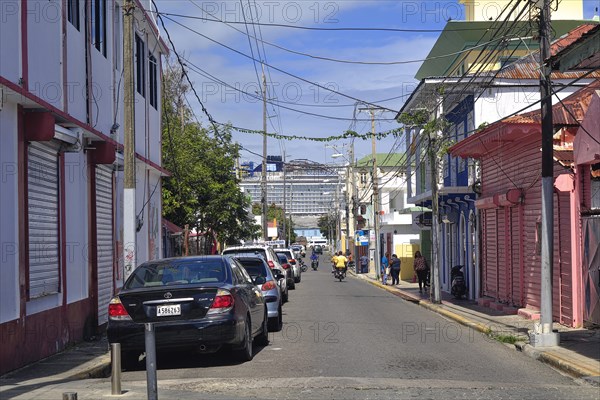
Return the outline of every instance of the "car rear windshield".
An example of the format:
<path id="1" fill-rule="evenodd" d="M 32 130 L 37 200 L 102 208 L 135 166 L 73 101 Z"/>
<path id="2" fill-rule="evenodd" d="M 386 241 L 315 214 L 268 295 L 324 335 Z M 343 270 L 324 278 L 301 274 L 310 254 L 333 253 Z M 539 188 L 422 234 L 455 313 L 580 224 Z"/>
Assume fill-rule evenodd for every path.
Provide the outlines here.
<path id="1" fill-rule="evenodd" d="M 277 256 L 281 264 L 282 263 L 288 263 L 289 261 L 287 256 L 283 253 L 276 253 Z"/>
<path id="2" fill-rule="evenodd" d="M 238 259 L 238 260 L 246 270 L 253 279 L 259 276 L 262 277 L 267 277 L 267 272 L 265 262 L 260 259 Z"/>
<path id="3" fill-rule="evenodd" d="M 174 261 L 166 263 L 151 263 L 143 264 L 134 271 L 130 279 L 129 278 L 124 287 L 129 289 L 145 287 L 171 285 L 180 285 L 206 283 L 220 283 L 225 282 L 227 277 L 226 270 L 223 260 L 219 259 L 213 259 L 211 260 L 196 260 Z"/>
<path id="4" fill-rule="evenodd" d="M 233 249 L 227 250 L 227 249 L 223 251 L 223 255 L 226 255 L 238 257 L 254 257 L 258 256 L 266 260 L 267 260 L 267 257 L 264 249 Z"/>

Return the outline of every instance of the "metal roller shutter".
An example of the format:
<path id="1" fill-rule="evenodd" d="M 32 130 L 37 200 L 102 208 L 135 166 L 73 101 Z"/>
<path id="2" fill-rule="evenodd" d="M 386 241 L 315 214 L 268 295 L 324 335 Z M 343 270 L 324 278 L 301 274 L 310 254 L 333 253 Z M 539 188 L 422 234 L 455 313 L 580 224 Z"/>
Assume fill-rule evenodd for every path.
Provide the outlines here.
<path id="1" fill-rule="evenodd" d="M 108 321 L 108 304 L 113 294 L 113 200 L 113 187 L 112 168 L 105 166 L 99 164 L 96 168 L 96 222 L 97 244 L 98 298 L 98 325 L 102 325 Z"/>
<path id="2" fill-rule="evenodd" d="M 483 294 L 488 297 L 497 298 L 497 290 L 498 278 L 497 269 L 498 265 L 497 254 L 498 247 L 497 214 L 495 209 L 488 209 L 483 212 L 484 218 L 484 235 L 485 245 L 484 243 L 483 266 L 484 280 L 483 285 L 484 287 Z"/>
<path id="3" fill-rule="evenodd" d="M 58 292 L 60 279 L 59 246 L 59 181 L 58 146 L 53 143 L 33 142 L 28 145 L 27 174 L 27 185 L 29 245 L 29 298 L 35 298 Z"/>

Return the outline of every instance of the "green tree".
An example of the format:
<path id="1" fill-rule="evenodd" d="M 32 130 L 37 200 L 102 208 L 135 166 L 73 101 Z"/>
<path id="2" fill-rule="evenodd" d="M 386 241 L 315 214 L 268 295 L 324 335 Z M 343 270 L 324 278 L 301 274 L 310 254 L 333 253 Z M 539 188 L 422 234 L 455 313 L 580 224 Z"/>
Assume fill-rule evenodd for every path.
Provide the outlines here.
<path id="1" fill-rule="evenodd" d="M 338 214 L 336 213 L 332 213 L 321 216 L 318 220 L 318 226 L 322 235 L 327 238 L 331 239 L 335 242 L 337 240 L 336 233 L 337 222 Z"/>
<path id="2" fill-rule="evenodd" d="M 180 226 L 188 225 L 200 232 L 210 232 L 221 242 L 233 242 L 257 237 L 258 228 L 249 212 L 251 204 L 241 191 L 238 180 L 233 172 L 236 160 L 239 156 L 239 146 L 232 142 L 230 129 L 223 129 L 218 132 L 205 129 L 194 119 L 193 113 L 186 104 L 185 97 L 190 88 L 183 82 L 181 69 L 169 64 L 163 80 L 163 166 L 172 172 L 172 176 L 164 180 L 163 189 L 163 214 L 167 219 Z"/>
<path id="3" fill-rule="evenodd" d="M 276 220 L 280 231 L 281 232 L 283 228 L 284 215 L 285 215 L 283 208 L 273 203 L 267 207 L 267 220 L 270 221 Z M 288 242 L 291 243 L 296 239 L 296 235 L 293 231 L 293 219 L 289 216 L 285 218 L 285 222 L 286 230 L 289 230 L 291 237 L 286 232 L 283 236 L 287 237 Z M 255 215 L 262 215 L 262 208 L 260 203 L 253 203 L 252 206 L 252 213 Z"/>

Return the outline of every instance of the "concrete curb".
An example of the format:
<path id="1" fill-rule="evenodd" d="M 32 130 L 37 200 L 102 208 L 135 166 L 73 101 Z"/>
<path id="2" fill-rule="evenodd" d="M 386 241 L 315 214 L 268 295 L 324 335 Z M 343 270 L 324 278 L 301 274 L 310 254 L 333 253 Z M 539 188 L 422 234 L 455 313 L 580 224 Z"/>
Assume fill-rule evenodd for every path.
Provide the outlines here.
<path id="1" fill-rule="evenodd" d="M 558 354 L 551 351 L 547 351 L 539 350 L 528 344 L 525 344 L 521 346 L 515 346 L 516 348 L 529 356 L 537 360 L 547 364 L 575 378 L 582 378 L 599 377 L 599 371 L 592 370 L 588 368 L 574 364 L 568 360 L 563 358 Z M 588 380 L 588 382 L 593 383 L 597 386 L 600 386 L 599 382 L 592 380 Z"/>
<path id="2" fill-rule="evenodd" d="M 597 380 L 599 372 L 582 366 L 577 365 L 570 361 L 551 351 L 545 351 L 536 349 L 528 343 L 522 342 L 518 342 L 508 346 L 546 364 L 573 377 L 584 379 L 592 385 L 600 387 L 600 381 Z M 417 304 L 433 312 L 437 313 L 473 329 L 485 334 L 493 333 L 490 327 L 480 323 L 475 322 L 456 313 L 446 309 L 441 305 L 433 304 L 428 301 L 418 298 L 404 292 L 400 289 L 386 286 L 367 277 L 362 279 L 399 297 Z"/>
<path id="3" fill-rule="evenodd" d="M 79 371 L 75 371 L 73 374 L 68 376 L 67 379 L 72 380 L 92 379 L 99 378 L 105 378 L 110 376 L 111 370 L 111 364 L 110 353 L 98 357 L 88 362 L 80 367 Z"/>

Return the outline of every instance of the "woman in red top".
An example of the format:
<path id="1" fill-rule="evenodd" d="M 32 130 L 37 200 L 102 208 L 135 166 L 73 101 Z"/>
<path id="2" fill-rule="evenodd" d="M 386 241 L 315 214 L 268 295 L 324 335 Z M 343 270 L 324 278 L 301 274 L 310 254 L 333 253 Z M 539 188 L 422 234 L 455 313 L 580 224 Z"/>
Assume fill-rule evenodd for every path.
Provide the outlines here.
<path id="1" fill-rule="evenodd" d="M 423 293 L 422 292 L 423 286 L 427 287 L 427 281 L 426 283 L 429 268 L 425 259 L 421 254 L 420 251 L 416 251 L 414 257 L 414 270 L 417 275 L 419 287 L 419 292 Z"/>

